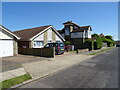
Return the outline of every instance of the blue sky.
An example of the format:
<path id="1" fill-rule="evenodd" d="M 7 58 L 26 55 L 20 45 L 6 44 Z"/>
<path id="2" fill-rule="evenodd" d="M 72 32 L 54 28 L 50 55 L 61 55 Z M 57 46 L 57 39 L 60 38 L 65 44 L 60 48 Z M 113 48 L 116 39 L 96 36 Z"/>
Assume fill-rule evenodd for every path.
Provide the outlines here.
<path id="1" fill-rule="evenodd" d="M 14 31 L 29 28 L 37 27 L 47 25 L 52 25 L 58 30 L 62 29 L 63 27 L 63 23 L 69 20 L 81 26 L 91 25 L 93 30 L 93 33 L 99 33 L 97 34 L 104 33 L 106 36 L 106 34 L 113 35 L 115 39 L 117 39 L 118 31 L 118 3 L 116 2 L 15 2 L 3 2 L 2 5 L 2 25 L 4 25 L 4 26 L 12 31 Z"/>

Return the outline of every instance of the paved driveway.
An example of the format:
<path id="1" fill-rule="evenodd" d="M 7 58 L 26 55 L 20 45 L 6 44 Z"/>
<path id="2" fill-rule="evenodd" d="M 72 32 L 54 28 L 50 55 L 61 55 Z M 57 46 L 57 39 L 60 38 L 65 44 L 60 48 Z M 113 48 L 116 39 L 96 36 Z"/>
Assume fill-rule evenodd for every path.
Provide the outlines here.
<path id="1" fill-rule="evenodd" d="M 21 55 L 16 56 L 6 57 L 2 58 L 2 65 L 0 65 L 0 69 L 1 67 L 3 72 L 6 71 L 15 69 L 23 67 L 22 66 L 22 64 L 33 62 L 35 62 L 43 60 L 49 60 L 47 58 L 35 56 Z"/>

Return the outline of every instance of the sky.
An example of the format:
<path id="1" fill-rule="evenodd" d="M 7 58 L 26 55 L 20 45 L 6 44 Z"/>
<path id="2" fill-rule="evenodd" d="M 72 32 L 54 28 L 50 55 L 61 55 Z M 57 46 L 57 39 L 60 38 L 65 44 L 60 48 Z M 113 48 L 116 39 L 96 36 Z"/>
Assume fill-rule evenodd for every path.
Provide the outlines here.
<path id="1" fill-rule="evenodd" d="M 84 26 L 91 25 L 92 29 L 92 33 L 96 33 L 98 34 L 102 33 L 106 35 L 112 35 L 115 40 L 117 39 L 118 35 L 118 3 L 116 2 L 2 2 L 2 25 L 4 25 L 4 26 L 12 31 L 20 30 L 24 29 L 31 28 L 48 25 L 52 25 L 57 29 L 55 30 L 60 30 L 64 27 L 63 24 L 64 22 L 71 21 L 79 25 L 80 26 Z"/>

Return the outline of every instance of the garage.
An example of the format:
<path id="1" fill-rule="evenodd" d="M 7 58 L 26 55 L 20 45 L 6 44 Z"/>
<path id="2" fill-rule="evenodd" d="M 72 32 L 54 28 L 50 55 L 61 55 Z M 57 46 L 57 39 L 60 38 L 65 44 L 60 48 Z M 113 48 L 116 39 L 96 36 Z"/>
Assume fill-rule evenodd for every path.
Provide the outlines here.
<path id="1" fill-rule="evenodd" d="M 0 57 L 13 56 L 13 41 L 11 40 L 0 40 Z"/>
<path id="2" fill-rule="evenodd" d="M 19 39 L 21 39 L 9 30 L 3 26 L 0 26 L 0 57 L 3 57 L 12 56 L 16 54 L 17 54 L 17 48 L 18 50 L 17 43 L 18 38 Z"/>

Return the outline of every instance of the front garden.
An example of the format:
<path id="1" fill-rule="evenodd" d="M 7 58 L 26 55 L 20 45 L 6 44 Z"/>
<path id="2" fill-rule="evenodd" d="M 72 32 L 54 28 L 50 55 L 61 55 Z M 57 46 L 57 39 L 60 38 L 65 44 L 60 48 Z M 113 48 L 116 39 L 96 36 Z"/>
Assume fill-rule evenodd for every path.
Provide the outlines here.
<path id="1" fill-rule="evenodd" d="M 100 36 L 97 34 L 93 34 L 91 39 L 89 39 L 85 40 L 85 44 L 84 42 L 86 48 L 87 48 L 90 50 L 88 51 L 100 49 L 103 47 L 103 43 L 106 43 L 107 47 L 111 47 L 115 45 L 114 40 L 113 41 L 112 36 L 108 35 L 104 36 Z"/>

